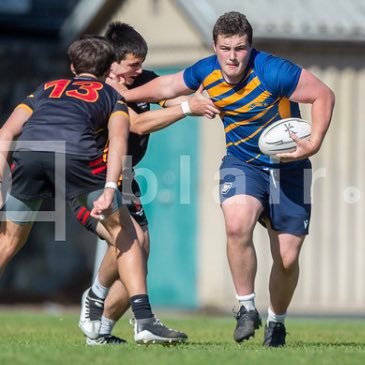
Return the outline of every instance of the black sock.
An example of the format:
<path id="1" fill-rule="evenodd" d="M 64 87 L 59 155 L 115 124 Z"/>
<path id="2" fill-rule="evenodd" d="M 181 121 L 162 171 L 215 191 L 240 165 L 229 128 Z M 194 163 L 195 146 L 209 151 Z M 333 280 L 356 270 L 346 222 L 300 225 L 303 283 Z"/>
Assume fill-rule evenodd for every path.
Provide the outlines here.
<path id="1" fill-rule="evenodd" d="M 99 297 L 90 289 L 88 293 L 89 301 L 89 316 L 90 320 L 95 321 L 93 320 L 98 320 L 102 317 L 104 306 L 104 299 L 103 299 Z"/>
<path id="2" fill-rule="evenodd" d="M 151 318 L 154 316 L 153 315 L 149 301 L 148 295 L 146 294 L 139 294 L 141 295 L 136 295 L 130 298 L 129 301 L 131 305 L 132 310 L 134 314 L 135 319 L 144 319 Z"/>
<path id="3" fill-rule="evenodd" d="M 104 299 L 99 297 L 93 292 L 93 291 L 91 287 L 88 293 L 89 297 L 91 297 L 91 298 L 100 300 L 104 301 Z"/>

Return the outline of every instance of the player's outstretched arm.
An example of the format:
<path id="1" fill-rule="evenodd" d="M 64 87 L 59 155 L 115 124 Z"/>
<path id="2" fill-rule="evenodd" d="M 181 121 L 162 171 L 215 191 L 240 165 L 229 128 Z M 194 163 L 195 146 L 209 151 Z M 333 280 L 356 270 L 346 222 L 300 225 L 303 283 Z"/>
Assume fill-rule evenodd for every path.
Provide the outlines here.
<path id="1" fill-rule="evenodd" d="M 97 219 L 101 219 L 101 217 L 111 213 L 111 207 L 115 192 L 117 189 L 117 183 L 123 169 L 127 152 L 127 147 L 129 131 L 129 118 L 127 114 L 121 113 L 114 113 L 110 118 L 108 123 L 109 143 L 107 165 L 108 166 L 106 180 L 106 187 L 102 195 L 98 199 L 94 201 L 94 207 L 91 212 L 91 216 Z"/>
<path id="2" fill-rule="evenodd" d="M 187 98 L 183 98 L 178 104 L 175 104 L 164 109 L 150 111 L 139 114 L 130 109 L 131 131 L 138 134 L 145 134 L 160 130 L 182 119 L 187 115 L 198 116 L 204 116 L 208 118 L 212 118 L 217 114 L 219 114 L 219 110 L 215 106 L 210 98 L 202 94 L 202 88 L 199 88 L 193 95 Z"/>
<path id="3" fill-rule="evenodd" d="M 147 83 L 139 87 L 124 91 L 122 94 L 127 102 L 136 102 L 140 101 L 153 102 L 157 102 L 162 100 L 171 99 L 183 95 L 190 95 L 193 91 L 186 86 L 183 77 L 183 71 L 175 74 L 162 76 L 158 77 Z"/>

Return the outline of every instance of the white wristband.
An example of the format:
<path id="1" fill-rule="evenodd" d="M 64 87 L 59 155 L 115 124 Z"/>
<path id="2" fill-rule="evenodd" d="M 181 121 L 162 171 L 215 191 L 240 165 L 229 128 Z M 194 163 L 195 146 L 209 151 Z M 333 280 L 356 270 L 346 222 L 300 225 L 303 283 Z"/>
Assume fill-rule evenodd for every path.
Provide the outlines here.
<path id="1" fill-rule="evenodd" d="M 111 188 L 115 190 L 118 190 L 118 184 L 114 182 L 109 181 L 111 182 L 106 182 L 104 188 Z"/>
<path id="2" fill-rule="evenodd" d="M 183 112 L 185 115 L 190 115 L 192 114 L 189 104 L 187 100 L 184 101 L 180 103 L 182 104 L 180 104 Z"/>

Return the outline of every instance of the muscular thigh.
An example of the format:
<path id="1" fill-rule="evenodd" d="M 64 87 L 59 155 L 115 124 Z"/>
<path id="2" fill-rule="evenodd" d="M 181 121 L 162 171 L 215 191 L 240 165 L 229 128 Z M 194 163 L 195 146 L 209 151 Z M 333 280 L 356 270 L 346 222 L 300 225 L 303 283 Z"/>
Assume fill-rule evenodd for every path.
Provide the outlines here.
<path id="1" fill-rule="evenodd" d="M 257 198 L 247 195 L 237 195 L 225 200 L 222 204 L 222 208 L 225 220 L 226 229 L 228 234 L 251 235 L 253 231 L 257 221 L 263 209 L 261 202 Z"/>

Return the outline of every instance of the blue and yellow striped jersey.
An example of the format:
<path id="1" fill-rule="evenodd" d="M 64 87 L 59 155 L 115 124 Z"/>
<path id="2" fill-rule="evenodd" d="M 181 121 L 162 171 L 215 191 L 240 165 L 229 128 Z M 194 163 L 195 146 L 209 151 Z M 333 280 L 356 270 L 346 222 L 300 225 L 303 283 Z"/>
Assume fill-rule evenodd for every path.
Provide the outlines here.
<path id="1" fill-rule="evenodd" d="M 278 162 L 265 155 L 261 154 L 258 145 L 259 136 L 265 127 L 276 120 L 289 117 L 300 117 L 299 105 L 288 99 L 296 88 L 301 72 L 301 68 L 287 60 L 253 49 L 248 66 L 241 81 L 235 85 L 228 84 L 224 79 L 216 55 L 211 56 L 201 60 L 184 70 L 184 79 L 186 86 L 193 90 L 197 90 L 202 83 L 215 105 L 221 110 L 220 115 L 225 127 L 227 153 L 232 155 L 243 161 L 259 165 L 271 167 L 277 166 Z"/>

